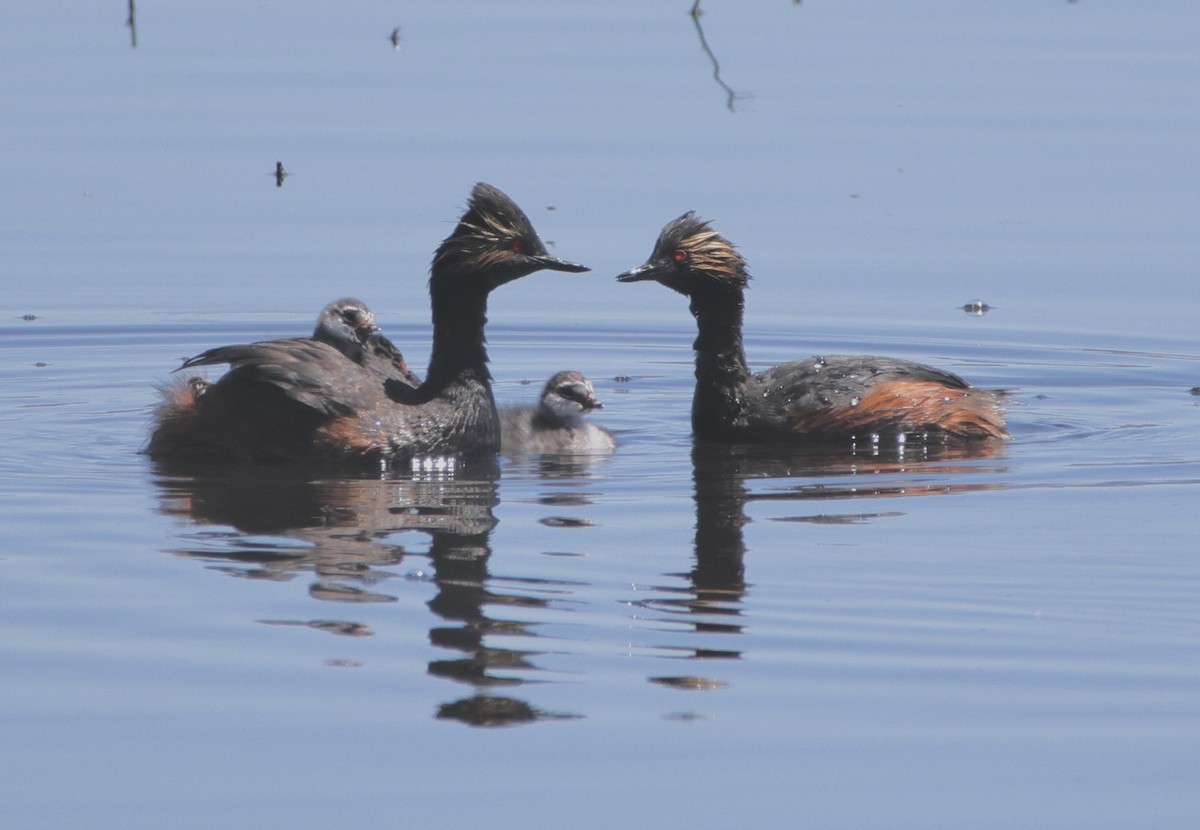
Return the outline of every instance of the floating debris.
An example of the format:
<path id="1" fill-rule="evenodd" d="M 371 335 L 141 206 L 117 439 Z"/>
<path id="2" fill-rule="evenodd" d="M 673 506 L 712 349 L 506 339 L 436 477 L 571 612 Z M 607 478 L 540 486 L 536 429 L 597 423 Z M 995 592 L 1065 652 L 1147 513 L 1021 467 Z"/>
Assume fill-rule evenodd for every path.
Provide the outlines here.
<path id="1" fill-rule="evenodd" d="M 577 714 L 552 712 L 536 709 L 523 701 L 512 698 L 479 694 L 474 697 L 441 705 L 438 710 L 436 717 L 442 719 L 456 720 L 468 725 L 483 727 L 494 727 L 525 723 L 541 720 L 554 720 L 577 719 L 583 717 Z"/>
<path id="2" fill-rule="evenodd" d="M 396 602 L 397 598 L 393 596 L 377 593 L 353 586 L 327 581 L 321 581 L 309 586 L 309 595 L 314 598 L 326 601 L 356 603 L 387 603 Z"/>
<path id="3" fill-rule="evenodd" d="M 550 494 L 536 499 L 539 504 L 550 506 L 565 506 L 576 507 L 589 505 L 594 502 L 592 495 L 588 493 L 577 492 L 562 493 Z"/>
<path id="4" fill-rule="evenodd" d="M 696 676 L 663 676 L 647 678 L 650 682 L 676 689 L 699 691 L 705 691 L 725 688 L 728 684 L 718 680 Z"/>
<path id="5" fill-rule="evenodd" d="M 263 619 L 258 622 L 268 625 L 285 626 L 301 626 L 341 636 L 363 637 L 372 636 L 374 632 L 366 624 L 342 620 L 313 620 L 305 621 L 299 620 Z"/>
<path id="6" fill-rule="evenodd" d="M 546 517 L 539 520 L 539 523 L 548 527 L 569 528 L 592 527 L 594 523 L 585 519 L 566 517 Z"/>
<path id="7" fill-rule="evenodd" d="M 847 525 L 860 524 L 883 518 L 902 517 L 905 513 L 897 511 L 887 511 L 889 512 L 848 514 L 821 514 L 802 516 L 794 516 L 774 518 L 770 521 L 820 524 L 821 525 Z"/>

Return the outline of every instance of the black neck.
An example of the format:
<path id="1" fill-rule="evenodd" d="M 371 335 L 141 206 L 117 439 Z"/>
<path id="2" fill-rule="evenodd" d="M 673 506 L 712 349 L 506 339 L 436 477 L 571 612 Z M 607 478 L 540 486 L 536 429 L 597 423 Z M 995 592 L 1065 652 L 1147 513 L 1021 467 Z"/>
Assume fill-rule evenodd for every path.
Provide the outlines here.
<path id="1" fill-rule="evenodd" d="M 708 433 L 711 425 L 726 426 L 743 422 L 746 415 L 745 387 L 749 374 L 742 341 L 743 293 L 740 288 L 719 288 L 692 295 L 690 309 L 697 322 L 698 334 L 694 344 L 696 355 L 696 388 L 693 403 L 693 427 L 699 433 Z"/>
<path id="2" fill-rule="evenodd" d="M 487 294 L 454 293 L 432 291 L 431 296 L 432 306 L 433 344 L 425 386 L 436 388 L 444 387 L 460 379 L 472 379 L 486 384 L 490 379 L 484 329 L 487 321 Z"/>

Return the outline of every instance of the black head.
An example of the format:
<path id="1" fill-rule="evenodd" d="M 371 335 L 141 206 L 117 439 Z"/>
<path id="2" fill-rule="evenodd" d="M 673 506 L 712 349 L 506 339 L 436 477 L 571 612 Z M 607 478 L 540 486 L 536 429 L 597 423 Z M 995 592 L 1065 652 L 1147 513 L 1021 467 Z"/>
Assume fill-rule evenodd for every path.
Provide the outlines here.
<path id="1" fill-rule="evenodd" d="M 746 262 L 734 245 L 711 228 L 709 222 L 699 218 L 690 211 L 663 227 L 650 258 L 641 266 L 621 274 L 616 278 L 622 282 L 653 280 L 688 296 L 709 288 L 730 288 L 738 290 L 745 288 L 749 279 Z"/>
<path id="2" fill-rule="evenodd" d="M 552 256 L 547 251 L 525 213 L 505 194 L 488 184 L 480 183 L 473 189 L 467 209 L 453 232 L 438 248 L 432 264 L 431 286 L 449 282 L 458 287 L 472 286 L 488 291 L 507 282 L 543 269 L 571 272 L 588 271 L 587 267 Z"/>
<path id="3" fill-rule="evenodd" d="M 356 362 L 361 358 L 363 346 L 372 335 L 379 331 L 374 321 L 373 313 L 362 301 L 352 298 L 342 298 L 327 305 L 319 315 L 312 338 L 332 346 Z"/>

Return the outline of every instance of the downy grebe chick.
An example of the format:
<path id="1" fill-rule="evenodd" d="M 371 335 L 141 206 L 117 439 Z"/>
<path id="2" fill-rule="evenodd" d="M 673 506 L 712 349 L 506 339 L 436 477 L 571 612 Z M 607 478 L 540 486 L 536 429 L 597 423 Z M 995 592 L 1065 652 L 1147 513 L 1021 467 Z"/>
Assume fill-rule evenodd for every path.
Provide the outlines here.
<path id="1" fill-rule="evenodd" d="M 311 339 L 328 344 L 344 354 L 348 358 L 357 363 L 363 363 L 365 341 L 370 335 L 378 331 L 372 312 L 361 300 L 346 297 L 331 302 L 321 310 Z"/>
<path id="2" fill-rule="evenodd" d="M 617 276 L 620 282 L 654 280 L 688 297 L 698 328 L 692 422 L 695 437 L 736 441 L 794 440 L 816 442 L 883 435 L 924 435 L 945 440 L 1006 438 L 1000 393 L 975 389 L 955 374 L 918 363 L 887 357 L 831 355 L 787 363 L 753 374 L 747 366 L 742 339 L 744 290 L 749 279 L 744 259 L 733 245 L 690 211 L 665 226 L 646 264 Z"/>
<path id="3" fill-rule="evenodd" d="M 593 383 L 579 372 L 563 371 L 551 377 L 541 392 L 538 405 L 505 408 L 500 410 L 501 450 L 506 455 L 569 453 L 609 453 L 615 449 L 617 443 L 610 432 L 584 419 L 585 414 L 604 406 L 596 397 Z"/>
<path id="4" fill-rule="evenodd" d="M 331 345 L 353 361 L 376 373 L 386 381 L 392 381 L 414 389 L 421 385 L 420 378 L 410 370 L 401 353 L 389 339 L 383 335 L 375 320 L 373 312 L 361 300 L 347 297 L 328 304 L 319 315 L 312 339 Z"/>
<path id="5" fill-rule="evenodd" d="M 211 381 L 199 376 L 176 376 L 173 380 L 157 384 L 160 400 L 155 411 L 155 422 L 161 424 L 185 423 L 195 411 L 199 400 L 212 386 Z"/>
<path id="6" fill-rule="evenodd" d="M 432 304 L 433 346 L 426 381 L 400 402 L 392 398 L 377 374 L 353 362 L 331 346 L 311 339 L 274 341 L 214 348 L 185 362 L 185 366 L 228 363 L 231 368 L 185 408 L 168 401 L 159 411 L 146 451 L 152 457 L 198 457 L 253 460 L 398 460 L 416 457 L 493 455 L 500 447 L 499 421 L 491 388 L 484 334 L 488 295 L 499 286 L 542 269 L 582 273 L 588 268 L 550 255 L 523 211 L 498 189 L 481 183 L 474 188 L 467 209 L 452 233 L 435 251 L 429 283 Z"/>
<path id="7" fill-rule="evenodd" d="M 373 312 L 360 300 L 353 298 L 342 298 L 327 305 L 320 314 L 312 339 L 332 346 L 353 361 L 379 376 L 393 390 L 400 388 L 415 389 L 421 385 L 420 378 L 410 370 L 400 351 L 381 331 L 375 322 Z"/>

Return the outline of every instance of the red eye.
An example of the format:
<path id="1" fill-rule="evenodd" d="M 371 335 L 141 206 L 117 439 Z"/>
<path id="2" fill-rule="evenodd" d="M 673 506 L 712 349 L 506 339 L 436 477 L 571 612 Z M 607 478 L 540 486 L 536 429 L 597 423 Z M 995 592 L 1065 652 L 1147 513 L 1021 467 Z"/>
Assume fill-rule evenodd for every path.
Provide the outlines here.
<path id="1" fill-rule="evenodd" d="M 512 253 L 518 254 L 522 254 L 524 251 L 524 245 L 522 241 L 518 239 L 511 242 L 509 248 Z"/>
<path id="2" fill-rule="evenodd" d="M 688 255 L 686 251 L 682 249 L 676 249 L 672 256 L 673 261 L 676 263 L 683 263 L 687 261 Z"/>

